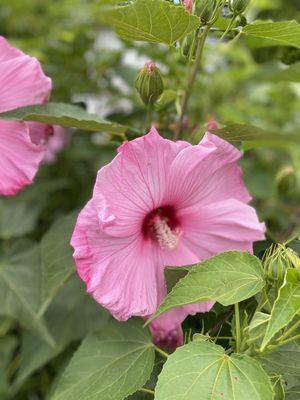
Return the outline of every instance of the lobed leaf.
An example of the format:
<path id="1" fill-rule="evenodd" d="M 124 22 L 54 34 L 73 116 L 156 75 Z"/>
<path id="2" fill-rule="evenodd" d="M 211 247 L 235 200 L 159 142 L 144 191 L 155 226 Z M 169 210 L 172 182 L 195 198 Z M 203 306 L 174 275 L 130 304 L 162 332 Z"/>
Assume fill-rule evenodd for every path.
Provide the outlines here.
<path id="1" fill-rule="evenodd" d="M 266 373 L 257 361 L 245 355 L 233 354 L 229 357 L 221 346 L 204 341 L 200 342 L 192 342 L 177 349 L 168 359 L 159 377 L 155 393 L 155 400 L 197 400 L 201 399 L 252 400 L 273 400 L 273 390 L 269 379 Z"/>
<path id="2" fill-rule="evenodd" d="M 165 299 L 157 311 L 147 322 L 148 323 L 159 315 L 173 308 L 189 304 L 193 304 L 203 301 L 214 300 L 225 306 L 237 303 L 251 297 L 260 291 L 265 285 L 263 270 L 262 266 L 258 258 L 246 252 L 230 251 L 218 255 L 192 267 L 186 276 L 177 283 Z"/>
<path id="3" fill-rule="evenodd" d="M 113 321 L 109 323 L 104 332 L 90 335 L 85 339 L 79 349 L 74 356 L 58 383 L 57 389 L 50 400 L 112 400 L 122 400 L 127 396 L 135 392 L 143 386 L 149 378 L 154 364 L 154 350 L 149 332 L 142 329 L 141 322 L 132 319 L 129 323 L 120 323 Z"/>
<path id="4" fill-rule="evenodd" d="M 103 22 L 113 25 L 116 29 L 118 33 L 123 39 L 149 42 L 164 43 L 168 45 L 172 45 L 179 40 L 198 28 L 200 24 L 199 18 L 187 12 L 185 7 L 174 6 L 164 0 L 137 0 L 129 5 L 121 6 L 114 8 L 102 9 L 100 17 Z"/>

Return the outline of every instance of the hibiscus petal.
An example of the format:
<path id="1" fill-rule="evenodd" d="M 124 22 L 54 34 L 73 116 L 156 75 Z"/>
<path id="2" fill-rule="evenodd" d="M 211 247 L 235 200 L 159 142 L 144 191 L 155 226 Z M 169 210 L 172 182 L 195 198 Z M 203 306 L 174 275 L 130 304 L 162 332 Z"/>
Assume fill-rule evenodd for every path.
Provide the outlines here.
<path id="1" fill-rule="evenodd" d="M 51 79 L 45 76 L 37 59 L 24 55 L 12 59 L 8 59 L 4 61 L 0 61 L 0 85 L 1 89 L 0 104 L 0 112 L 4 112 L 16 108 L 28 105 L 44 103 L 49 97 L 51 89 Z M 10 55 L 10 49 L 8 52 L 8 58 Z"/>
<path id="2" fill-rule="evenodd" d="M 129 142 L 126 142 L 120 147 L 118 156 L 108 165 L 102 168 L 98 173 L 97 179 L 93 195 L 98 212 L 102 214 L 105 207 L 105 213 L 114 216 L 114 222 L 105 226 L 106 232 L 114 236 L 126 236 L 141 229 L 143 220 L 147 213 L 162 205 L 166 192 L 169 175 L 169 166 L 181 149 L 189 145 L 184 142 L 180 142 L 176 143 L 161 137 L 153 127 L 149 134 Z"/>
<path id="3" fill-rule="evenodd" d="M 0 36 L 0 62 L 2 61 L 11 59 L 24 55 L 24 53 L 18 49 L 17 49 L 10 45 L 6 39 L 4 37 Z"/>
<path id="4" fill-rule="evenodd" d="M 102 230 L 94 200 L 91 200 L 82 211 L 79 216 L 72 238 L 71 243 L 74 248 L 74 255 L 79 275 L 87 283 L 87 289 L 92 295 L 96 301 L 109 310 L 114 317 L 120 320 L 126 320 L 132 316 L 146 316 L 151 314 L 156 310 L 166 293 L 162 263 L 159 259 L 159 254 L 151 242 L 144 243 L 139 234 L 117 238 L 110 237 Z"/>
<path id="5" fill-rule="evenodd" d="M 25 123 L 12 121 L 0 121 L 0 169 L 1 173 L 0 186 L 0 194 L 5 195 L 13 195 L 15 194 L 26 185 L 31 183 L 38 169 L 39 164 L 44 155 L 44 148 L 45 147 L 33 144 L 30 138 L 28 127 Z"/>
<path id="6" fill-rule="evenodd" d="M 233 146 L 227 142 L 210 133 L 206 133 L 203 139 L 198 146 L 191 146 L 186 148 L 178 154 L 171 166 L 171 174 L 168 193 L 170 201 L 173 201 L 179 208 L 188 207 L 200 203 L 203 205 L 213 202 L 230 198 L 235 198 L 243 202 L 249 202 L 251 198 L 243 182 L 241 169 L 238 167 L 237 162 L 241 157 L 241 153 Z"/>
<path id="7" fill-rule="evenodd" d="M 252 252 L 254 241 L 264 240 L 264 236 L 265 228 L 264 224 L 260 223 L 254 208 L 235 199 L 226 199 L 228 200 L 213 203 L 204 207 L 196 206 L 181 210 L 179 214 L 183 222 L 182 228 L 184 232 L 181 239 L 185 244 L 192 251 L 202 260 L 222 252 L 232 250 Z"/>

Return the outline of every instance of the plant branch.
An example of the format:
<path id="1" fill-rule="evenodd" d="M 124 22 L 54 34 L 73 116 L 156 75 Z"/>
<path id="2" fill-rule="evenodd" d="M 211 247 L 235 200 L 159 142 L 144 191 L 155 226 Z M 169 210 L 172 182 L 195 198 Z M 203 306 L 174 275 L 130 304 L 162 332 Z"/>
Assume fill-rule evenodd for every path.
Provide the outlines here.
<path id="1" fill-rule="evenodd" d="M 156 346 L 154 346 L 155 350 L 159 353 L 165 358 L 168 358 L 169 354 L 164 351 L 163 350 Z"/>
<path id="2" fill-rule="evenodd" d="M 210 30 L 210 26 L 206 25 L 198 39 L 197 47 L 196 51 L 195 62 L 190 75 L 189 75 L 186 88 L 184 94 L 181 107 L 181 111 L 176 131 L 175 131 L 173 139 L 178 140 L 182 132 L 184 119 L 187 109 L 189 99 L 192 93 L 196 77 L 201 64 L 202 57 L 205 41 Z"/>
<path id="3" fill-rule="evenodd" d="M 152 394 L 154 397 L 155 393 L 153 390 L 145 388 L 142 388 L 137 391 L 139 391 L 151 394 Z"/>

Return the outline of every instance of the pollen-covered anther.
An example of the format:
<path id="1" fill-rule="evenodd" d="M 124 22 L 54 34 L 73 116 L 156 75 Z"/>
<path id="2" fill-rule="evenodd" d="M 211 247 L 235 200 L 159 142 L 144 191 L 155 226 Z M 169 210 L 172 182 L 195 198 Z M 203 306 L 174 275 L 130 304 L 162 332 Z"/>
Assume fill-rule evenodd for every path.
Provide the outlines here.
<path id="1" fill-rule="evenodd" d="M 168 250 L 172 250 L 176 249 L 178 245 L 181 232 L 178 229 L 172 230 L 169 226 L 166 219 L 162 219 L 158 216 L 156 216 L 153 221 L 153 227 L 155 239 L 156 239 L 161 248 Z"/>

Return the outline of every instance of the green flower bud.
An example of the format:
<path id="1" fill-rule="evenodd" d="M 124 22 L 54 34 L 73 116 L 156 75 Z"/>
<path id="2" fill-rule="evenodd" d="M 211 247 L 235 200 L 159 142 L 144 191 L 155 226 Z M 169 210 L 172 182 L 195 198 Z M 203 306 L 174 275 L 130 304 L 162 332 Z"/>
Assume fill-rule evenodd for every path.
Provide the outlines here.
<path id="1" fill-rule="evenodd" d="M 230 7 L 232 11 L 235 15 L 238 15 L 243 14 L 249 4 L 251 0 L 231 0 Z"/>
<path id="2" fill-rule="evenodd" d="M 144 67 L 140 72 L 137 77 L 135 82 L 135 86 L 140 95 L 141 98 L 145 105 L 153 105 L 158 99 L 164 90 L 164 86 L 163 81 L 160 70 L 156 67 L 155 62 L 151 61 L 146 63 Z"/>
<path id="3" fill-rule="evenodd" d="M 217 5 L 216 0 L 200 0 L 197 6 L 196 10 L 196 14 L 200 17 L 201 21 L 203 24 L 207 24 L 210 22 L 215 10 Z"/>

